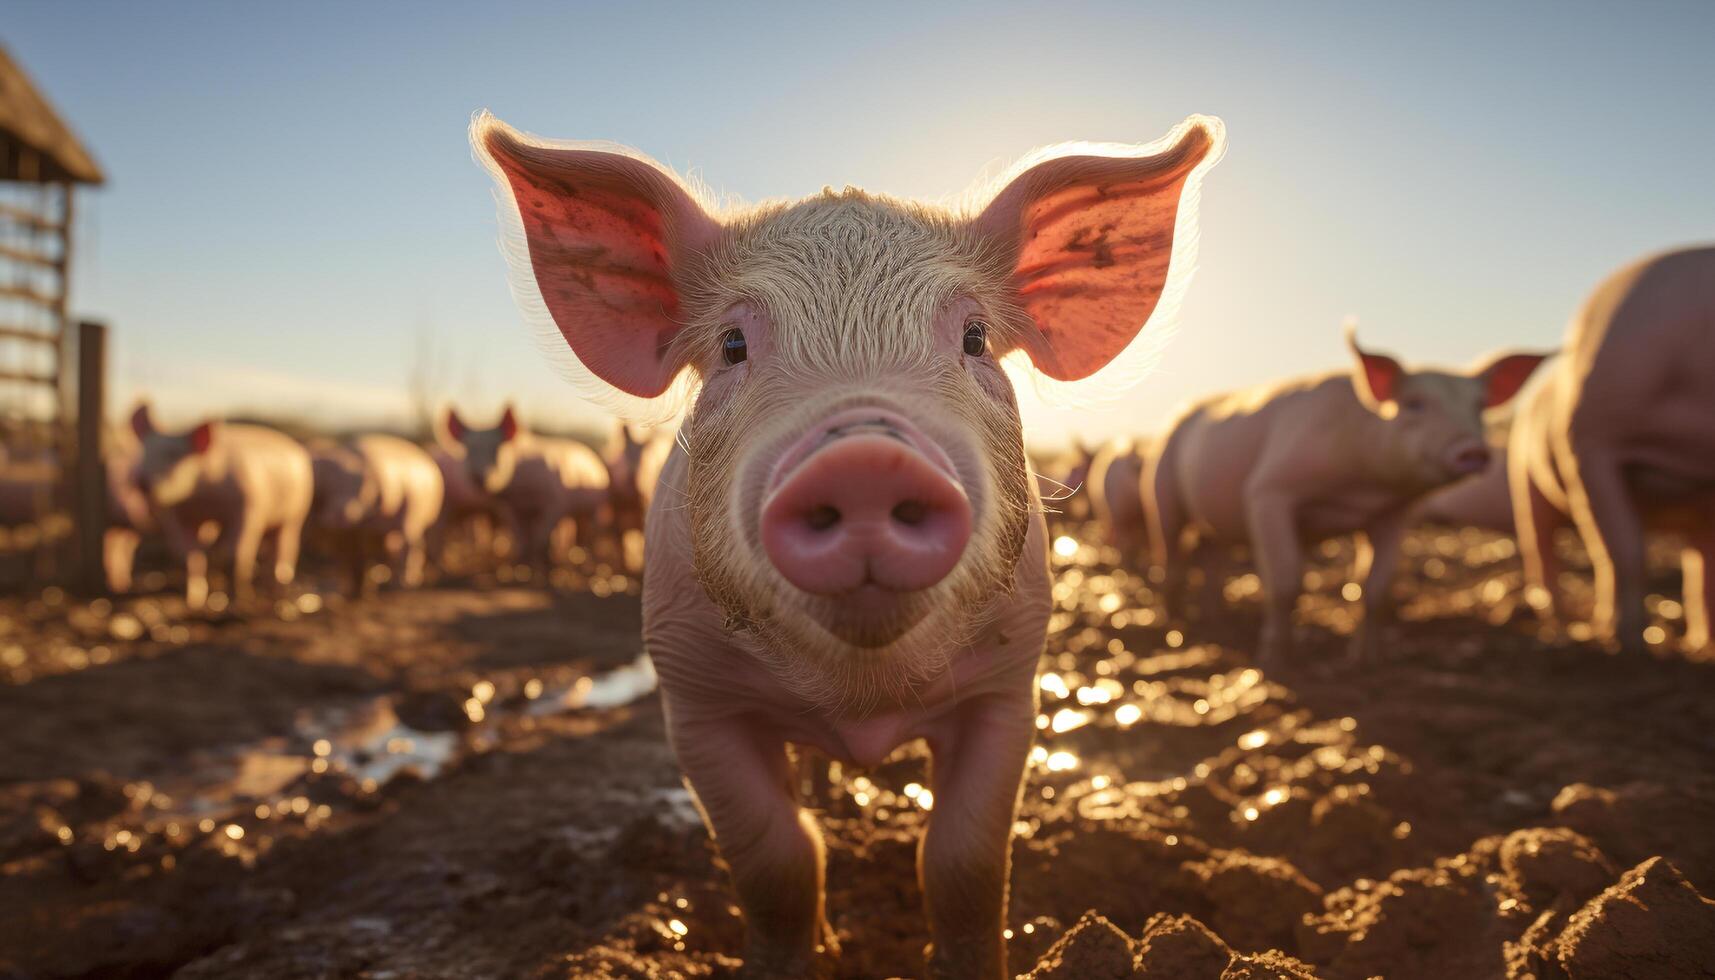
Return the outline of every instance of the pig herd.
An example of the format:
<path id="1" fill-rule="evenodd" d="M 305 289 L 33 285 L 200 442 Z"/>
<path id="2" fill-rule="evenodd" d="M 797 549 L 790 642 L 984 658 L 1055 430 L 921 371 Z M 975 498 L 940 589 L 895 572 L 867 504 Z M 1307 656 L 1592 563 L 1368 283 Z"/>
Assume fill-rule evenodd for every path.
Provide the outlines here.
<path id="1" fill-rule="evenodd" d="M 348 571 L 351 589 L 360 591 L 378 578 L 417 587 L 452 537 L 459 537 L 481 554 L 527 566 L 540 577 L 575 546 L 626 565 L 625 530 L 641 530 L 641 509 L 671 438 L 642 439 L 620 424 L 602 453 L 578 441 L 536 434 L 523 427 L 509 405 L 493 429 L 471 429 L 454 408 L 445 411 L 436 442 L 427 446 L 383 432 L 304 442 L 266 426 L 210 420 L 176 433 L 158 428 L 146 403 L 134 409 L 128 430 L 112 434 L 105 452 L 110 510 L 104 548 L 108 586 L 118 593 L 131 589 L 134 557 L 145 535 L 158 535 L 171 557 L 184 563 L 187 600 L 195 608 L 207 603 L 211 570 L 227 573 L 235 596 L 251 596 L 258 577 L 281 586 L 293 582 L 302 548 L 309 542 Z"/>
<path id="2" fill-rule="evenodd" d="M 633 149 L 531 138 L 482 113 L 471 124 L 472 146 L 497 185 L 504 251 L 522 312 L 569 351 L 574 379 L 591 398 L 623 414 L 660 416 L 684 408 L 678 436 L 639 441 L 622 428 L 606 452 L 528 432 L 510 410 L 484 430 L 448 411 L 435 448 L 380 435 L 310 447 L 262 427 L 212 423 L 163 434 L 143 408 L 132 418 L 136 451 L 113 456 L 116 553 L 155 528 L 185 557 L 193 600 L 206 593 L 207 565 L 228 561 L 242 590 L 266 550 L 275 581 L 290 581 L 301 543 L 312 530 L 415 584 L 444 536 L 471 523 L 503 526 L 518 560 L 541 568 L 569 549 L 644 528 L 643 643 L 659 674 L 669 742 L 728 868 L 746 924 L 746 976 L 808 977 L 839 950 L 824 916 L 822 836 L 792 791 L 790 744 L 872 766 L 901 744 L 922 738 L 931 750 L 934 809 L 918 853 L 933 977 L 1004 977 L 1004 923 L 1013 819 L 1037 723 L 1037 670 L 1051 615 L 1046 508 L 1026 453 L 1013 379 L 1112 386 L 1138 380 L 1153 346 L 1135 339 L 1170 327 L 1194 267 L 1199 188 L 1226 148 L 1221 121 L 1197 115 L 1152 144 L 1073 144 L 1032 154 L 954 207 L 930 206 L 847 188 L 750 208 L 724 207 Z M 1088 489 L 1088 505 L 1131 564 L 1150 567 L 1171 612 L 1183 611 L 1196 567 L 1218 582 L 1238 549 L 1248 550 L 1267 599 L 1258 659 L 1277 664 L 1289 658 L 1307 545 L 1334 535 L 1360 534 L 1363 624 L 1352 641 L 1356 656 L 1374 656 L 1404 532 L 1422 521 L 1516 529 L 1538 609 L 1555 611 L 1555 528 L 1576 528 L 1598 570 L 1598 626 L 1629 650 L 1643 645 L 1645 533 L 1659 529 L 1683 534 L 1688 641 L 1706 643 L 1715 445 L 1715 248 L 1650 258 L 1605 282 L 1576 317 L 1563 352 L 1501 354 L 1463 371 L 1412 368 L 1349 337 L 1350 369 L 1198 400 L 1159 435 L 1086 451 L 1055 478 Z M 1494 433 L 1506 408 L 1516 415 L 1504 439 Z"/>
<path id="3" fill-rule="evenodd" d="M 1407 369 L 1392 357 L 1363 349 L 1349 330 L 1350 369 L 1206 398 L 1178 414 L 1157 439 L 1127 438 L 1075 453 L 1065 483 L 1087 471 L 1088 510 L 1129 561 L 1152 572 L 1169 612 L 1183 613 L 1190 604 L 1185 582 L 1198 572 L 1208 586 L 1201 605 L 1219 602 L 1218 590 L 1237 557 L 1248 552 L 1266 599 L 1258 659 L 1276 664 L 1289 653 L 1306 547 L 1334 535 L 1357 534 L 1360 545 L 1352 594 L 1361 596 L 1363 617 L 1351 643 L 1354 658 L 1374 656 L 1405 531 L 1423 523 L 1517 534 L 1531 605 L 1553 624 L 1567 621 L 1557 530 L 1574 529 L 1589 553 L 1597 582 L 1593 632 L 1632 653 L 1644 647 L 1646 535 L 1669 532 L 1681 543 L 1687 649 L 1700 650 L 1709 644 L 1709 605 L 1715 594 L 1705 569 L 1715 549 L 1715 248 L 1666 253 L 1628 266 L 1601 284 L 1575 315 L 1562 352 L 1503 354 L 1466 373 Z"/>

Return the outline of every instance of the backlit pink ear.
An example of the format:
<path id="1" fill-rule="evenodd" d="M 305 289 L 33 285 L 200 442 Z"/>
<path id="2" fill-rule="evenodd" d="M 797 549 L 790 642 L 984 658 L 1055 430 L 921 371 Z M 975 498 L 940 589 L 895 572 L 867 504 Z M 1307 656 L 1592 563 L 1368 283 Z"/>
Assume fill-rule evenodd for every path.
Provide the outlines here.
<path id="1" fill-rule="evenodd" d="M 1348 345 L 1358 363 L 1358 369 L 1354 374 L 1354 386 L 1361 401 L 1373 411 L 1378 411 L 1381 405 L 1394 400 L 1405 369 L 1393 358 L 1382 354 L 1365 351 L 1357 342 L 1355 328 L 1348 327 L 1346 337 Z"/>
<path id="2" fill-rule="evenodd" d="M 1015 255 L 1013 282 L 1018 301 L 1035 324 L 1022 343 L 1037 370 L 1063 382 L 1089 376 L 1117 357 L 1145 327 L 1167 289 L 1176 236 L 1194 242 L 1195 177 L 1219 158 L 1225 146 L 1222 123 L 1209 117 L 1192 117 L 1159 145 L 1109 155 L 1090 153 L 1055 156 L 1026 169 L 1001 190 L 975 220 L 974 227 Z M 1187 276 L 1189 269 L 1173 269 L 1174 276 Z"/>
<path id="3" fill-rule="evenodd" d="M 462 442 L 468 428 L 462 420 L 455 409 L 449 408 L 446 413 L 444 421 L 444 428 L 447 436 L 454 442 Z"/>
<path id="4" fill-rule="evenodd" d="M 631 395 L 647 398 L 664 393 L 683 366 L 670 358 L 669 343 L 680 328 L 681 280 L 685 265 L 713 242 L 720 228 L 675 178 L 644 159 L 622 152 L 550 145 L 523 135 L 484 113 L 472 125 L 472 142 L 506 192 L 521 224 L 531 272 L 545 308 L 581 363 L 603 381 Z"/>
<path id="5" fill-rule="evenodd" d="M 1555 352 L 1542 353 L 1513 353 L 1499 356 L 1476 374 L 1485 382 L 1485 408 L 1495 408 L 1505 404 L 1515 396 L 1538 366 Z"/>
<path id="6" fill-rule="evenodd" d="M 214 437 L 214 427 L 212 422 L 205 421 L 194 428 L 189 434 L 189 438 L 192 451 L 199 454 L 206 453 L 212 445 Z"/>
<path id="7" fill-rule="evenodd" d="M 519 424 L 511 405 L 507 405 L 504 409 L 498 426 L 502 439 L 506 441 L 512 441 L 519 433 Z"/>
<path id="8" fill-rule="evenodd" d="M 135 409 L 131 418 L 131 426 L 134 433 L 141 440 L 156 431 L 148 404 L 140 403 Z"/>

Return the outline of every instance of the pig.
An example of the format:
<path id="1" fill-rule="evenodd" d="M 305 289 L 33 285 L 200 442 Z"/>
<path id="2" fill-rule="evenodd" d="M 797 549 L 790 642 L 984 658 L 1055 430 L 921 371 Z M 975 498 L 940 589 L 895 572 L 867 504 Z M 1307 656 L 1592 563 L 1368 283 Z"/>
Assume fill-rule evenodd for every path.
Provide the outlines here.
<path id="1" fill-rule="evenodd" d="M 1491 460 L 1478 474 L 1468 476 L 1424 496 L 1413 509 L 1412 519 L 1407 522 L 1409 527 L 1427 524 L 1450 528 L 1477 528 L 1511 535 L 1514 531 L 1512 502 L 1508 477 L 1508 454 L 1506 445 L 1490 446 Z"/>
<path id="2" fill-rule="evenodd" d="M 598 521 L 608 499 L 608 470 L 601 457 L 592 449 L 576 440 L 553 438 L 531 433 L 520 424 L 512 407 L 508 404 L 495 428 L 471 429 L 451 407 L 444 415 L 441 431 L 447 450 L 460 457 L 473 483 L 493 499 L 508 526 L 513 543 L 512 560 L 529 564 L 544 576 L 552 564 L 552 540 L 557 527 L 566 519 L 575 522 L 579 543 L 591 548 Z"/>
<path id="3" fill-rule="evenodd" d="M 1573 317 L 1566 344 L 1567 355 L 1516 422 L 1510 455 L 1514 512 L 1534 607 L 1551 612 L 1558 569 L 1552 548 L 1553 530 L 1570 520 L 1590 553 L 1596 581 L 1595 633 L 1630 654 L 1644 651 L 1645 533 L 1650 529 L 1677 533 L 1681 538 L 1687 647 L 1698 650 L 1709 644 L 1709 607 L 1715 595 L 1710 566 L 1715 557 L 1715 385 L 1715 246 L 1669 252 L 1632 263 L 1603 281 Z"/>
<path id="4" fill-rule="evenodd" d="M 934 807 L 919 852 L 934 977 L 1000 978 L 1008 975 L 1002 938 L 1011 828 L 1036 723 L 1036 674 L 1050 610 L 1045 523 L 1026 458 L 1015 392 L 1000 359 L 1070 384 L 1122 359 L 1139 333 L 1184 287 L 1199 180 L 1224 145 L 1219 121 L 1196 116 L 1155 146 L 1081 145 L 1031 157 L 972 210 L 958 212 L 846 189 L 744 211 L 716 213 L 668 171 L 630 150 L 528 138 L 484 114 L 473 122 L 473 143 L 496 179 L 519 296 L 563 335 L 589 385 L 608 405 L 650 410 L 694 387 L 693 400 L 646 521 L 643 643 L 659 674 L 671 745 L 730 873 L 746 925 L 745 976 L 802 977 L 823 970 L 838 948 L 824 920 L 821 836 L 788 787 L 788 743 L 808 746 L 853 766 L 876 766 L 899 744 L 925 738 L 932 753 Z"/>
<path id="5" fill-rule="evenodd" d="M 442 509 L 431 531 L 431 545 L 436 563 L 445 566 L 448 539 L 457 534 L 468 534 L 473 553 L 481 559 L 490 559 L 495 555 L 494 529 L 499 519 L 498 505 L 490 495 L 474 482 L 461 457 L 438 442 L 429 447 L 428 451 L 441 474 L 443 489 Z"/>
<path id="6" fill-rule="evenodd" d="M 441 514 L 445 489 L 441 471 L 427 451 L 410 441 L 384 434 L 367 434 L 352 439 L 349 443 L 324 447 L 312 454 L 315 482 L 313 524 L 341 539 L 354 561 L 355 583 L 360 589 L 366 578 L 367 562 L 376 555 L 383 557 L 400 583 L 411 588 L 422 584 L 426 559 L 426 540 L 429 529 Z"/>
<path id="7" fill-rule="evenodd" d="M 1467 373 L 1406 369 L 1393 357 L 1364 350 L 1350 328 L 1346 338 L 1354 359 L 1353 369 L 1214 397 L 1191 407 L 1176 420 L 1147 476 L 1154 567 L 1170 607 L 1183 595 L 1187 536 L 1214 547 L 1248 544 L 1262 584 L 1266 604 L 1257 660 L 1267 666 L 1281 667 L 1290 651 L 1292 616 L 1302 585 L 1304 543 L 1359 532 L 1363 617 L 1352 639 L 1351 656 L 1360 660 L 1373 656 L 1388 606 L 1386 601 L 1413 503 L 1430 491 L 1485 469 L 1492 457 L 1484 436 L 1483 413 L 1507 404 L 1547 354 L 1508 352 Z"/>
<path id="8" fill-rule="evenodd" d="M 108 589 L 115 593 L 126 593 L 132 589 L 135 556 L 145 534 L 153 533 L 156 529 L 148 500 L 139 487 L 137 469 L 141 461 L 141 447 L 128 429 L 110 425 L 103 455 L 107 491 L 108 523 L 103 535 L 103 566 Z"/>
<path id="9" fill-rule="evenodd" d="M 651 511 L 655 497 L 661 492 L 660 476 L 676 442 L 678 433 L 676 427 L 666 426 L 655 430 L 648 439 L 638 460 L 637 479 L 642 508 L 646 516 Z M 676 489 L 682 492 L 682 488 L 669 488 L 669 493 Z"/>
<path id="10" fill-rule="evenodd" d="M 1135 560 L 1141 563 L 1149 560 L 1149 523 L 1143 500 L 1143 479 L 1150 453 L 1148 439 L 1124 438 L 1110 441 L 1095 451 L 1088 473 L 1090 504 L 1093 516 L 1103 527 L 1108 543 L 1119 549 L 1122 560 Z"/>
<path id="11" fill-rule="evenodd" d="M 230 559 L 235 592 L 240 599 L 249 599 L 259 550 L 265 536 L 274 539 L 274 579 L 281 587 L 290 584 L 295 575 L 302 530 L 313 500 L 312 466 L 308 450 L 287 435 L 260 425 L 205 421 L 185 433 L 167 434 L 157 428 L 145 403 L 132 414 L 131 424 L 142 451 L 136 467 L 137 482 L 172 553 L 186 561 L 186 600 L 194 609 L 204 606 L 208 592 L 207 573 L 211 558 L 218 564 Z M 216 529 L 212 544 L 204 540 L 204 528 Z"/>
<path id="12" fill-rule="evenodd" d="M 637 437 L 630 425 L 622 421 L 615 427 L 602 451 L 602 458 L 607 468 L 609 490 L 604 522 L 619 555 L 629 561 L 626 536 L 633 533 L 642 534 L 645 512 L 640 482 L 642 461 L 649 439 Z"/>

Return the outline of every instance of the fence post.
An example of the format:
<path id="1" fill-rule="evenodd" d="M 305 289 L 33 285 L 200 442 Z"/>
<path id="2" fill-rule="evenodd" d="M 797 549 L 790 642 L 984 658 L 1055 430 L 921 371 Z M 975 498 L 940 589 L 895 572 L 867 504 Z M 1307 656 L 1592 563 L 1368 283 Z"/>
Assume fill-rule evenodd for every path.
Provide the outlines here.
<path id="1" fill-rule="evenodd" d="M 105 417 L 105 369 L 107 328 L 104 324 L 84 321 L 78 324 L 77 349 L 78 363 L 77 372 L 76 460 L 74 503 L 78 586 L 84 594 L 99 595 L 107 591 L 104 563 L 104 539 L 109 514 L 105 469 L 102 457 L 102 430 Z"/>

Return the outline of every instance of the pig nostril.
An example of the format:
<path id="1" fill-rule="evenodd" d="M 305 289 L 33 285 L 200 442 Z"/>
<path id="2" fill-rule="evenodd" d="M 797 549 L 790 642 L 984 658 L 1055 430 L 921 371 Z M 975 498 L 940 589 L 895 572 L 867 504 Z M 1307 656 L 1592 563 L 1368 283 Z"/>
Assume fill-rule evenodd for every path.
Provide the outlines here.
<path id="1" fill-rule="evenodd" d="M 916 526 L 922 523 L 928 516 L 927 506 L 921 501 L 915 500 L 907 500 L 901 502 L 894 507 L 891 512 L 893 519 L 908 526 Z"/>
<path id="2" fill-rule="evenodd" d="M 811 529 L 820 531 L 829 529 L 839 522 L 841 516 L 839 511 L 833 507 L 825 505 L 821 505 L 810 511 L 806 518 L 806 522 Z"/>

